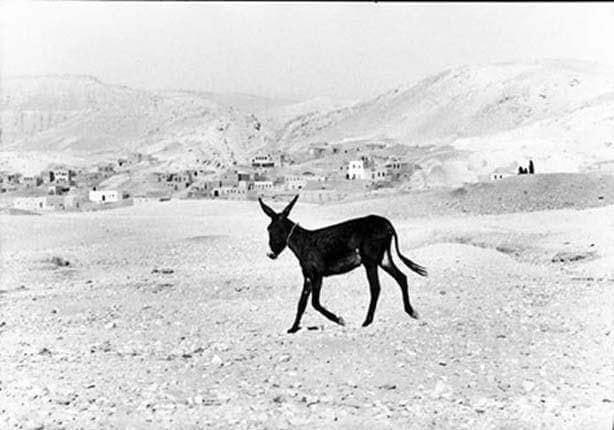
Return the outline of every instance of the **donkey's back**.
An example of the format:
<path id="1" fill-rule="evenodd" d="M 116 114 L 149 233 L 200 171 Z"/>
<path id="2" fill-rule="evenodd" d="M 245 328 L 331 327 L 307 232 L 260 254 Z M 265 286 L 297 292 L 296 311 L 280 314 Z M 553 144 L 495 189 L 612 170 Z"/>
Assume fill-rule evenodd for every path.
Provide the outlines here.
<path id="1" fill-rule="evenodd" d="M 371 238 L 375 239 L 387 237 L 391 237 L 394 231 L 392 224 L 388 219 L 378 215 L 369 215 L 364 217 L 355 218 L 315 230 L 312 230 L 314 234 L 324 237 L 328 237 L 338 239 L 344 239 L 352 238 L 363 241 Z"/>

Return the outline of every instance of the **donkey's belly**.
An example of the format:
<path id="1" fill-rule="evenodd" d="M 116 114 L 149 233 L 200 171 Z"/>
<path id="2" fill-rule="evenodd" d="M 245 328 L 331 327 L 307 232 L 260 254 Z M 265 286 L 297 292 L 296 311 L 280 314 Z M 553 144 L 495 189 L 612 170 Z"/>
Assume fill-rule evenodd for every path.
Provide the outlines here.
<path id="1" fill-rule="evenodd" d="M 349 254 L 338 257 L 331 261 L 327 262 L 326 269 L 324 273 L 325 276 L 347 273 L 348 272 L 359 266 L 362 262 L 359 252 L 357 250 Z"/>

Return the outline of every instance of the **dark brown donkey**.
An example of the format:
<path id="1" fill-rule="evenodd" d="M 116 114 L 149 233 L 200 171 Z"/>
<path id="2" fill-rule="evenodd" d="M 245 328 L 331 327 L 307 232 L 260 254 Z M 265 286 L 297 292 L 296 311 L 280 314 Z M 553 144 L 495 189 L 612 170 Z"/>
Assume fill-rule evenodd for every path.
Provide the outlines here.
<path id="1" fill-rule="evenodd" d="M 338 224 L 312 231 L 304 229 L 287 217 L 298 198 L 298 194 L 281 213 L 277 213 L 259 199 L 263 211 L 272 219 L 268 227 L 270 252 L 268 256 L 275 260 L 287 245 L 299 260 L 304 278 L 304 283 L 295 320 L 288 333 L 294 333 L 300 329 L 300 320 L 305 310 L 308 298 L 311 293 L 313 307 L 332 321 L 344 326 L 344 320 L 323 307 L 320 302 L 320 294 L 323 277 L 350 272 L 361 264 L 365 266 L 370 288 L 371 300 L 363 326 L 371 325 L 380 291 L 378 272 L 378 265 L 396 280 L 401 288 L 405 311 L 413 318 L 419 317 L 410 304 L 406 275 L 393 263 L 391 252 L 392 237 L 394 237 L 396 250 L 399 257 L 410 269 L 423 276 L 427 276 L 426 269 L 403 256 L 399 251 L 397 235 L 391 223 L 385 218 L 374 215 L 349 220 Z"/>

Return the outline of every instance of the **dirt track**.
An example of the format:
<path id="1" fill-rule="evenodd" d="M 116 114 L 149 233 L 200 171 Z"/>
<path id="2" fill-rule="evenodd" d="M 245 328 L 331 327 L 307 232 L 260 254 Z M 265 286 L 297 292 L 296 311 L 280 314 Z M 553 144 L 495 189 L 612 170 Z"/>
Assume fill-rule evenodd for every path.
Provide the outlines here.
<path id="1" fill-rule="evenodd" d="M 611 429 L 614 376 L 611 362 L 614 276 L 611 269 L 614 208 L 486 216 L 452 216 L 430 219 L 392 219 L 400 235 L 403 252 L 430 270 L 428 280 L 409 273 L 411 299 L 422 318 L 416 322 L 403 313 L 398 286 L 382 272 L 382 293 L 373 326 L 360 328 L 369 299 L 364 270 L 325 280 L 321 301 L 349 324 L 339 328 L 308 307 L 300 333 L 288 336 L 300 290 L 301 278 L 295 258 L 287 251 L 275 262 L 266 259 L 266 218 L 252 202 L 171 202 L 102 212 L 43 216 L 1 216 L 2 266 L 0 304 L 0 428 L 324 428 Z M 344 218 L 356 207 L 322 207 L 298 204 L 291 218 L 312 229 Z M 70 261 L 69 267 L 56 267 L 49 260 L 56 255 Z M 556 255 L 579 256 L 576 261 L 552 261 Z"/>

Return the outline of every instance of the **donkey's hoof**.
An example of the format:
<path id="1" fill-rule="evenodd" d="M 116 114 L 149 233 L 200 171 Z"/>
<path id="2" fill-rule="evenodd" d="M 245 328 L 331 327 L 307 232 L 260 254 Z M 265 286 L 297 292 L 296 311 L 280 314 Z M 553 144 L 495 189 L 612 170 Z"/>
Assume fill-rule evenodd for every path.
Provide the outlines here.
<path id="1" fill-rule="evenodd" d="M 345 326 L 345 321 L 342 317 L 338 317 L 338 319 L 337 323 L 342 326 Z"/>
<path id="2" fill-rule="evenodd" d="M 410 316 L 411 317 L 417 320 L 418 318 L 419 320 L 419 314 L 413 309 L 411 309 L 408 313 Z"/>
<path id="3" fill-rule="evenodd" d="M 295 333 L 300 330 L 300 327 L 296 326 L 295 328 L 294 326 L 287 330 L 288 335 L 289 334 L 291 334 Z"/>
<path id="4" fill-rule="evenodd" d="M 362 325 L 362 327 L 366 327 L 370 325 L 372 322 L 372 320 L 365 320 Z"/>

